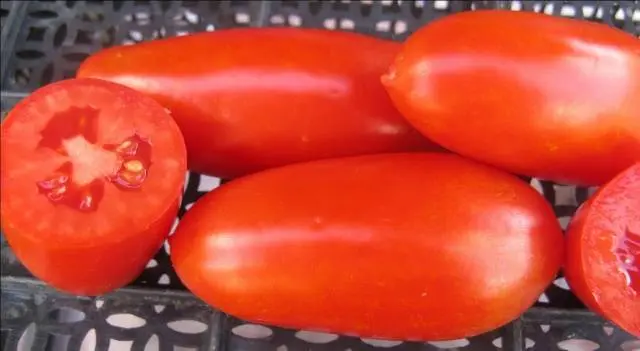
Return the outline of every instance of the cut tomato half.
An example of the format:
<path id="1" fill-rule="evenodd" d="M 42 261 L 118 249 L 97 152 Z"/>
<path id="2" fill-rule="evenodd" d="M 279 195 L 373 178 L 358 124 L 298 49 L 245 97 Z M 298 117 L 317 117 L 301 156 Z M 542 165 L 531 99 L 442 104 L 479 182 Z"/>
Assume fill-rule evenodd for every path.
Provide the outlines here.
<path id="1" fill-rule="evenodd" d="M 153 100 L 127 87 L 95 79 L 72 79 L 55 83 L 39 89 L 16 105 L 2 123 L 1 214 L 3 230 L 7 240 L 19 259 L 35 276 L 64 291 L 85 295 L 98 295 L 122 286 L 134 279 L 161 246 L 176 216 L 186 171 L 186 153 L 183 138 L 176 124 L 166 110 Z"/>
<path id="2" fill-rule="evenodd" d="M 580 208 L 570 225 L 567 236 L 568 243 L 565 271 L 568 282 L 573 291 L 587 306 L 635 336 L 640 336 L 640 162 L 619 175 L 603 187 Z"/>

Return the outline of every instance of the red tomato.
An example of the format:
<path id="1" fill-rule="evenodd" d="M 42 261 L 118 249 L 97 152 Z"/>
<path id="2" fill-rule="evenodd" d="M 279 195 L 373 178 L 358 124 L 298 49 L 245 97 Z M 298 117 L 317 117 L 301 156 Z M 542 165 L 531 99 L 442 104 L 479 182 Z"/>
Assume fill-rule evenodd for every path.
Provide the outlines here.
<path id="1" fill-rule="evenodd" d="M 310 160 L 362 154 L 433 149 L 432 145 L 411 127 L 393 106 L 379 79 L 400 49 L 399 44 L 353 33 L 294 28 L 247 29 L 225 30 L 108 49 L 88 58 L 79 69 L 78 76 L 101 78 L 130 86 L 151 96 L 169 109 L 183 132 L 187 146 L 190 170 L 225 178 L 230 178 L 272 167 Z"/>
<path id="2" fill-rule="evenodd" d="M 573 291 L 586 305 L 634 335 L 640 337 L 640 162 L 619 175 L 602 188 L 580 208 L 570 225 L 567 236 L 567 255 L 564 270 L 569 284 Z"/>
<path id="3" fill-rule="evenodd" d="M 42 88 L 20 102 L 8 115 L 1 126 L 2 148 L 1 187 L 2 227 L 7 240 L 19 259 L 35 276 L 61 290 L 80 295 L 99 295 L 120 287 L 135 279 L 162 244 L 175 218 L 186 172 L 186 150 L 179 129 L 165 109 L 156 102 L 129 88 L 112 83 L 93 79 L 76 79 L 59 82 Z"/>
<path id="4" fill-rule="evenodd" d="M 451 339 L 479 334 L 496 328 L 516 318 L 535 301 L 556 275 L 562 260 L 563 237 L 553 211 L 543 198 L 525 183 L 510 175 L 453 155 L 412 153 L 377 155 L 319 161 L 273 169 L 230 182 L 204 196 L 181 220 L 176 233 L 170 239 L 174 267 L 186 286 L 206 302 L 228 313 L 246 320 L 300 329 L 308 329 L 389 339 L 420 340 Z"/>
<path id="5" fill-rule="evenodd" d="M 495 10 L 460 13 L 434 22 L 419 30 L 408 39 L 389 72 L 382 79 L 397 107 L 417 129 L 432 140 L 453 151 L 515 173 L 566 183 L 598 185 L 610 180 L 616 174 L 640 159 L 640 41 L 631 35 L 604 25 L 532 13 Z"/>

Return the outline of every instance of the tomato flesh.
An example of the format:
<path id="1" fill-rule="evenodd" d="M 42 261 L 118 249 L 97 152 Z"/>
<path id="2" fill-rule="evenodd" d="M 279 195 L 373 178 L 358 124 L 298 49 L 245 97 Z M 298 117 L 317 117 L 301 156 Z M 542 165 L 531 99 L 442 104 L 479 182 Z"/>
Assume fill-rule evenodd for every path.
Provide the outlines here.
<path id="1" fill-rule="evenodd" d="M 172 261 L 180 278 L 191 291 L 209 304 L 242 319 L 299 329 L 307 329 L 378 338 L 408 340 L 445 340 L 471 336 L 492 330 L 516 318 L 535 302 L 559 270 L 563 254 L 563 239 L 560 227 L 549 204 L 527 184 L 508 174 L 452 155 L 415 153 L 365 156 L 292 165 L 262 172 L 232 181 L 202 197 L 181 220 L 176 232 L 170 239 Z"/>
<path id="2" fill-rule="evenodd" d="M 619 175 L 603 187 L 587 202 L 582 206 L 571 223 L 567 235 L 568 246 L 565 270 L 568 282 L 575 293 L 587 306 L 636 336 L 640 336 L 640 162 Z"/>
<path id="3" fill-rule="evenodd" d="M 37 277 L 60 289 L 79 294 L 100 294 L 121 286 L 134 279 L 162 243 L 175 217 L 186 170 L 186 153 L 181 133 L 167 112 L 156 102 L 131 89 L 116 84 L 94 79 L 73 79 L 52 84 L 36 91 L 17 105 L 2 123 L 2 226 L 7 240 L 23 264 Z"/>

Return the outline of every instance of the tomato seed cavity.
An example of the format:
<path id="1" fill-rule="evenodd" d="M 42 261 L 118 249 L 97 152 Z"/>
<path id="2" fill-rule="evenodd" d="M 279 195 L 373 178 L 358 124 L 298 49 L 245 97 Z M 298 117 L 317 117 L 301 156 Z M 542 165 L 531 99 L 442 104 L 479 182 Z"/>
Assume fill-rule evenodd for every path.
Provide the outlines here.
<path id="1" fill-rule="evenodd" d="M 637 294 L 640 294 L 640 233 L 636 233 L 627 228 L 625 235 L 620 235 L 615 251 L 615 253 L 618 259 L 618 262 L 624 273 L 627 281 L 627 285 Z"/>
<path id="2" fill-rule="evenodd" d="M 104 195 L 105 181 L 111 182 L 118 188 L 122 190 L 132 190 L 140 188 L 148 176 L 148 170 L 151 164 L 151 143 L 137 133 L 127 138 L 120 143 L 94 147 L 92 151 L 82 147 L 74 147 L 71 153 L 65 148 L 70 144 L 64 140 L 84 140 L 84 144 L 95 145 L 97 141 L 97 120 L 99 111 L 92 108 L 79 108 L 73 107 L 64 112 L 54 115 L 41 132 L 42 138 L 38 146 L 52 149 L 59 153 L 69 157 L 70 161 L 66 163 L 49 176 L 37 182 L 38 191 L 55 204 L 65 205 L 83 212 L 95 211 Z M 87 169 L 94 170 L 102 168 L 110 169 L 108 165 L 93 164 L 97 161 L 90 155 L 104 155 L 113 153 L 117 157 L 110 157 L 115 163 L 110 174 L 91 171 L 79 174 L 89 174 L 89 178 L 85 176 L 81 185 L 73 181 L 74 166 L 81 166 L 80 172 Z M 95 176 L 101 173 L 105 176 Z"/>

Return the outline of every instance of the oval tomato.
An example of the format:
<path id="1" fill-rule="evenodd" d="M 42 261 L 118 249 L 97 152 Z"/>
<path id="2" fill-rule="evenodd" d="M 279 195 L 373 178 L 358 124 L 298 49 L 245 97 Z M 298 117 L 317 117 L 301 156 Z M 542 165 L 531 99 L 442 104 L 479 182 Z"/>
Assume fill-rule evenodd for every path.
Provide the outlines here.
<path id="1" fill-rule="evenodd" d="M 422 28 L 409 38 L 387 74 L 382 79 L 397 107 L 414 126 L 430 139 L 455 152 L 515 173 L 566 183 L 589 185 L 600 185 L 640 159 L 640 41 L 631 35 L 604 25 L 532 13 L 495 10 L 462 13 L 446 17 Z"/>
<path id="2" fill-rule="evenodd" d="M 132 89 L 112 83 L 93 79 L 75 79 L 60 82 L 41 88 L 17 104 L 2 123 L 1 213 L 2 227 L 7 240 L 18 258 L 35 276 L 61 290 L 80 295 L 99 295 L 120 287 L 135 279 L 162 244 L 175 218 L 186 172 L 186 152 L 183 139 L 177 126 L 162 106 Z"/>
<path id="3" fill-rule="evenodd" d="M 95 77 L 124 84 L 150 95 L 169 109 L 183 132 L 187 146 L 190 170 L 225 178 L 231 178 L 272 167 L 317 159 L 373 153 L 425 150 L 434 147 L 407 123 L 393 106 L 379 79 L 399 50 L 399 44 L 354 33 L 296 28 L 246 28 L 199 34 L 107 49 L 87 59 L 79 69 L 78 77 Z"/>
<path id="4" fill-rule="evenodd" d="M 567 255 L 564 269 L 568 283 L 573 291 L 590 309 L 594 310 L 634 335 L 640 337 L 640 162 L 619 175 L 602 188 L 580 208 L 570 225 L 567 236 Z"/>
<path id="5" fill-rule="evenodd" d="M 525 183 L 512 176 L 453 155 L 416 153 L 363 156 L 292 165 L 259 173 L 230 182 L 204 196 L 182 219 L 170 241 L 174 266 L 183 283 L 200 298 L 223 311 L 246 320 L 300 329 L 320 330 L 388 339 L 423 340 L 451 339 L 479 334 L 496 328 L 512 320 L 533 304 L 558 271 L 562 258 L 563 238 L 552 209 L 541 196 Z"/>

